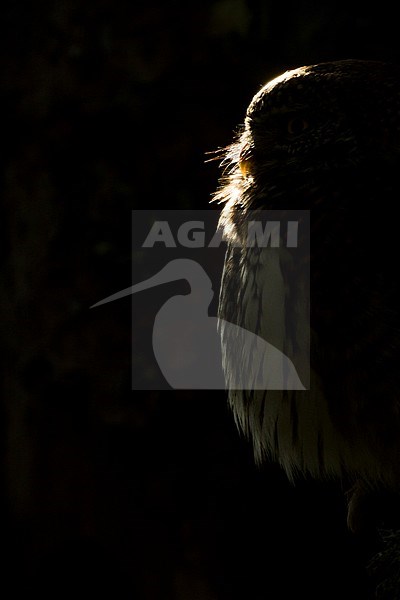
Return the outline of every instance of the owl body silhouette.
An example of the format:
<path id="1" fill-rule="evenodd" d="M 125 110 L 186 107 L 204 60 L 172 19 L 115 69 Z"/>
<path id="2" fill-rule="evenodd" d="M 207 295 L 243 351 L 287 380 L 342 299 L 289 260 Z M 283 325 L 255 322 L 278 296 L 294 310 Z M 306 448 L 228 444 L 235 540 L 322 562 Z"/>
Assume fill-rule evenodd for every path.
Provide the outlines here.
<path id="1" fill-rule="evenodd" d="M 233 242 L 242 236 L 248 221 L 257 210 L 308 209 L 311 217 L 310 243 L 311 302 L 300 317 L 311 331 L 311 380 L 309 390 L 229 390 L 229 400 L 240 428 L 252 439 L 257 460 L 269 457 L 279 462 L 292 480 L 299 473 L 320 477 L 345 477 L 366 488 L 380 486 L 396 489 L 400 486 L 400 306 L 398 263 L 400 234 L 396 208 L 400 198 L 400 75 L 398 66 L 368 61 L 348 60 L 304 67 L 287 72 L 268 83 L 254 97 L 247 111 L 245 123 L 236 141 L 228 150 L 223 164 L 226 168 L 216 199 L 224 204 L 221 221 L 228 244 L 220 297 L 219 317 L 262 335 L 268 327 L 268 306 L 271 301 L 280 306 L 283 336 L 290 345 L 296 344 L 296 331 L 285 330 L 285 313 L 290 286 L 271 285 L 274 275 L 262 253 Z M 231 338 L 222 334 L 225 373 L 229 379 Z"/>

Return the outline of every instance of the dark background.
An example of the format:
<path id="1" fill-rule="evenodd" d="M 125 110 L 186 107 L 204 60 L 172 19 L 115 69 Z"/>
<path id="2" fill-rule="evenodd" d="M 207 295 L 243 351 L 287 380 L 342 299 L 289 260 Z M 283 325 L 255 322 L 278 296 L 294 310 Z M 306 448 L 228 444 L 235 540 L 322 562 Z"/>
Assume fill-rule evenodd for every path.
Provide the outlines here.
<path id="1" fill-rule="evenodd" d="M 227 145 L 253 94 L 270 78 L 291 67 L 338 58 L 400 59 L 398 21 L 388 4 L 369 7 L 341 2 L 269 2 L 258 0 L 171 1 L 69 0 L 30 3 L 4 1 L 1 10 L 2 182 L 1 205 L 1 344 L 3 352 L 1 410 L 1 536 L 3 597 L 13 598 L 34 593 L 46 598 L 124 598 L 146 600 L 211 600 L 306 598 L 372 598 L 372 585 L 364 568 L 375 544 L 346 532 L 344 490 L 338 483 L 301 482 L 294 488 L 275 466 L 254 467 L 250 446 L 238 436 L 223 393 L 132 392 L 130 388 L 131 319 L 129 298 L 89 312 L 89 305 L 131 284 L 131 209 L 206 209 L 219 175 L 217 162 L 205 163 L 208 152 Z"/>

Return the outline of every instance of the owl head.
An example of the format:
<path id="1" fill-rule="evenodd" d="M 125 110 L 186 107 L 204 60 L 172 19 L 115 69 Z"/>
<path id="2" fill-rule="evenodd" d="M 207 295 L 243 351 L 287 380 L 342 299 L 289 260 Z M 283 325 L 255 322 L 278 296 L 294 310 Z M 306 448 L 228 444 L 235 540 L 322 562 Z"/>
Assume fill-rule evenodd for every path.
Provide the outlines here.
<path id="1" fill-rule="evenodd" d="M 266 84 L 254 97 L 247 110 L 244 124 L 236 141 L 228 148 L 223 164 L 225 171 L 221 188 L 217 194 L 217 200 L 255 207 L 257 203 L 267 207 L 275 207 L 283 197 L 288 207 L 308 208 L 304 202 L 320 197 L 323 191 L 348 185 L 352 187 L 364 178 L 377 177 L 386 178 L 399 158 L 400 148 L 400 69 L 396 66 L 372 61 L 346 60 L 308 66 L 285 72 Z"/>

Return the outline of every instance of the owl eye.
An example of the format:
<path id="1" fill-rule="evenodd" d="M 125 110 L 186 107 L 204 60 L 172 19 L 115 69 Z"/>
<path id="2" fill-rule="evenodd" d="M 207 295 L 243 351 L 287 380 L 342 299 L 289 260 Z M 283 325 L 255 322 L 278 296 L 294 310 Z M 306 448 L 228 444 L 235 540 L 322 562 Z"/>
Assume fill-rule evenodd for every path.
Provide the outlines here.
<path id="1" fill-rule="evenodd" d="M 287 125 L 287 131 L 289 134 L 294 136 L 303 133 L 309 126 L 309 124 L 307 120 L 301 117 L 293 117 L 288 120 Z"/>

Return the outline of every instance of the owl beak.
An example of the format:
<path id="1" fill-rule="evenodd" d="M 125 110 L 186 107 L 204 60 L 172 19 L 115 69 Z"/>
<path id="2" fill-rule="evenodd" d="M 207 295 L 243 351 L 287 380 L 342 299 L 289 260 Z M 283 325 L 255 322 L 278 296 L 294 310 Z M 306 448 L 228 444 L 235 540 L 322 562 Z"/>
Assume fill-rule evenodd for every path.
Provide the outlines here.
<path id="1" fill-rule="evenodd" d="M 246 159 L 239 161 L 239 166 L 242 176 L 245 178 L 249 177 L 251 174 L 251 165 L 250 160 Z"/>

